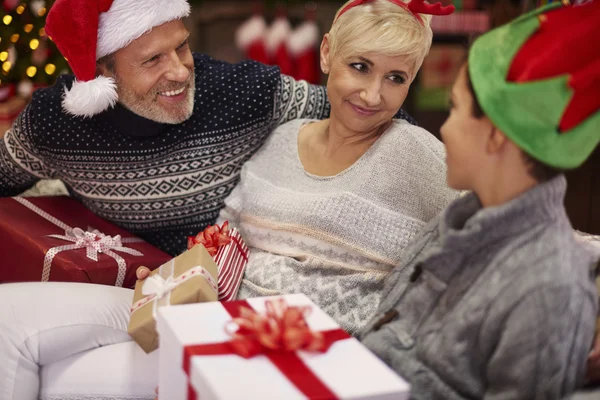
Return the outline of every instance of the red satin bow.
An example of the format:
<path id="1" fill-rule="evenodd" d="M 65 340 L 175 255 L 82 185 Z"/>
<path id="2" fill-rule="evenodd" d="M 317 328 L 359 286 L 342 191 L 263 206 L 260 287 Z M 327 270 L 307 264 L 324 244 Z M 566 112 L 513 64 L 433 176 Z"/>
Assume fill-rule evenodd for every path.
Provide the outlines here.
<path id="1" fill-rule="evenodd" d="M 209 225 L 204 231 L 199 233 L 195 236 L 188 236 L 188 250 L 197 244 L 201 244 L 206 248 L 210 255 L 214 257 L 217 254 L 219 247 L 229 244 L 232 240 L 229 236 L 228 221 L 226 221 L 220 228 L 217 224 L 213 225 Z"/>
<path id="2" fill-rule="evenodd" d="M 446 6 L 442 6 L 441 3 L 431 4 L 428 3 L 423 0 L 410 0 L 407 4 L 401 0 L 387 0 L 409 11 L 418 19 L 421 24 L 425 23 L 419 14 L 440 15 L 448 15 L 455 11 L 455 7 L 452 5 Z M 347 11 L 354 7 L 374 2 L 375 0 L 355 0 L 340 11 L 334 23 Z"/>
<path id="3" fill-rule="evenodd" d="M 311 331 L 305 319 L 312 309 L 308 306 L 298 307 L 288 307 L 286 301 L 282 298 L 275 300 L 267 300 L 265 304 L 266 308 L 266 314 L 260 314 L 250 308 L 244 307 L 240 308 L 240 316 L 232 320 L 230 324 L 226 325 L 225 330 L 232 338 L 230 345 L 237 354 L 243 357 L 248 358 L 264 353 L 264 350 L 293 352 L 297 350 L 317 351 L 322 352 L 326 351 L 328 347 L 321 332 Z"/>
<path id="4" fill-rule="evenodd" d="M 337 397 L 303 361 L 294 350 L 304 350 L 325 352 L 336 342 L 350 339 L 350 335 L 341 329 L 335 329 L 316 332 L 310 330 L 305 319 L 311 310 L 310 306 L 298 307 L 288 307 L 284 299 L 266 301 L 266 315 L 262 315 L 252 310 L 250 305 L 245 301 L 226 302 L 221 304 L 234 320 L 225 326 L 225 331 L 232 336 L 232 341 L 185 346 L 184 351 L 183 367 L 189 377 L 191 370 L 191 359 L 195 356 L 211 356 L 236 354 L 241 357 L 248 358 L 261 354 L 267 357 L 289 381 L 309 399 L 336 399 Z M 188 384 L 188 400 L 197 400 L 196 391 Z"/>

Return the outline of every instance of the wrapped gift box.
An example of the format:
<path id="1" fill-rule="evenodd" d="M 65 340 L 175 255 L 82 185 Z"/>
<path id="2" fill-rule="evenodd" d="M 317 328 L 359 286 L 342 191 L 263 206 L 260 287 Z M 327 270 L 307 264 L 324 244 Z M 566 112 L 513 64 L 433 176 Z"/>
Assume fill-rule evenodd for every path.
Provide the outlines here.
<path id="1" fill-rule="evenodd" d="M 169 305 L 216 301 L 218 292 L 217 281 L 218 268 L 211 256 L 202 245 L 196 245 L 160 267 L 144 280 L 136 283 L 130 321 L 128 331 L 134 339 L 147 354 L 159 346 L 155 319 L 158 308 Z"/>
<path id="2" fill-rule="evenodd" d="M 136 280 L 135 272 L 139 265 L 154 269 L 169 260 L 170 256 L 151 245 L 97 216 L 74 199 L 66 196 L 55 197 L 9 198 L 0 198 L 0 253 L 2 257 L 0 272 L 0 282 L 49 281 L 81 282 L 133 287 Z"/>
<path id="3" fill-rule="evenodd" d="M 213 257 L 218 267 L 218 285 L 219 289 L 218 298 L 219 301 L 231 301 L 235 299 L 248 261 L 248 248 L 238 230 L 234 228 L 230 230 L 228 222 L 225 222 L 220 228 L 218 225 L 208 226 L 205 230 L 194 237 L 188 237 L 188 250 L 197 245 L 205 246 Z"/>
<path id="4" fill-rule="evenodd" d="M 208 303 L 159 308 L 157 322 L 160 339 L 159 370 L 159 399 L 259 399 L 263 400 L 274 399 L 389 399 L 400 400 L 409 398 L 409 385 L 360 343 L 340 329 L 334 321 L 302 294 L 296 294 L 277 297 L 267 297 L 224 303 Z M 240 326 L 239 317 L 248 320 L 246 307 L 256 311 L 258 315 L 263 315 L 268 304 L 276 304 L 283 298 L 290 307 L 305 307 L 310 310 L 305 320 L 309 329 L 309 334 L 302 330 L 300 335 L 289 336 L 290 330 L 286 330 L 285 338 L 312 337 L 305 345 L 315 347 L 314 341 L 320 334 L 322 340 L 316 343 L 326 343 L 324 352 L 301 350 L 291 351 L 269 350 L 257 345 L 255 341 L 236 337 L 243 329 L 232 334 L 232 323 Z M 249 355 L 244 352 L 254 353 L 252 357 L 245 358 L 235 353 Z M 284 320 L 289 321 L 287 312 Z M 265 326 L 258 323 L 252 326 Z"/>

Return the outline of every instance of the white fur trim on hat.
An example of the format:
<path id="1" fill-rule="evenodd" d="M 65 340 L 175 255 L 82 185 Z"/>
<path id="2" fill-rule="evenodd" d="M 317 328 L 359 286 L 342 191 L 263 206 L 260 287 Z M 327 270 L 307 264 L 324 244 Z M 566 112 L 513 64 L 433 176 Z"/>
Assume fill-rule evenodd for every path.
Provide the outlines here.
<path id="1" fill-rule="evenodd" d="M 115 105 L 118 99 L 115 82 L 112 78 L 100 75 L 93 80 L 83 82 L 75 80 L 70 90 L 65 87 L 62 104 L 64 110 L 69 113 L 74 115 L 86 117 L 91 117 Z"/>
<path id="2" fill-rule="evenodd" d="M 297 55 L 308 49 L 313 49 L 318 46 L 319 34 L 319 30 L 316 23 L 312 21 L 306 21 L 293 31 L 287 42 L 287 47 L 291 55 Z"/>
<path id="3" fill-rule="evenodd" d="M 267 31 L 266 23 L 263 17 L 259 15 L 255 15 L 245 22 L 236 30 L 235 35 L 235 43 L 239 49 L 244 50 L 251 44 L 256 40 L 263 39 Z"/>
<path id="4" fill-rule="evenodd" d="M 173 20 L 184 18 L 190 14 L 190 4 L 185 0 L 146 0 L 142 2 L 138 0 L 114 0 L 110 9 L 106 13 L 100 13 L 96 59 L 103 57 L 129 45 L 130 43 L 155 27 Z"/>
<path id="5" fill-rule="evenodd" d="M 268 52 L 272 54 L 275 53 L 281 44 L 286 42 L 291 32 L 291 26 L 287 18 L 283 17 L 277 17 L 273 22 L 265 36 L 265 46 Z"/>

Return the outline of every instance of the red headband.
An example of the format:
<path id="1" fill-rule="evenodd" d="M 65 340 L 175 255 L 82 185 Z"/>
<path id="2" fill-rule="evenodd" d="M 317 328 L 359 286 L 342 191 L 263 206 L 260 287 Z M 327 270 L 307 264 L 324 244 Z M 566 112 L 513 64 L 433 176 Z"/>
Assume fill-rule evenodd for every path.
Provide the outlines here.
<path id="1" fill-rule="evenodd" d="M 440 15 L 448 15 L 455 11 L 454 5 L 442 6 L 441 3 L 431 4 L 428 3 L 423 0 L 411 0 L 407 3 L 405 3 L 401 0 L 387 0 L 405 9 L 413 14 L 423 26 L 424 22 L 419 14 Z M 342 9 L 339 13 L 334 23 L 347 11 L 354 7 L 371 3 L 377 0 L 355 0 Z"/>

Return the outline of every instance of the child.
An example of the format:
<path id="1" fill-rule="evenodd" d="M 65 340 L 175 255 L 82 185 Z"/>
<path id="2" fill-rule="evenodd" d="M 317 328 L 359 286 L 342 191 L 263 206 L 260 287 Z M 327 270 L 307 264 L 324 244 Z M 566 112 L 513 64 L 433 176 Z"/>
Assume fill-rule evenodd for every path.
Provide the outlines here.
<path id="1" fill-rule="evenodd" d="M 581 384 L 594 333 L 597 299 L 592 277 L 593 258 L 576 239 L 562 204 L 567 184 L 561 170 L 578 167 L 590 155 L 600 139 L 600 48 L 593 39 L 600 36 L 600 1 L 578 6 L 564 6 L 556 2 L 530 13 L 477 39 L 453 88 L 451 114 L 441 130 L 447 153 L 447 181 L 452 188 L 473 192 L 453 202 L 439 217 L 430 222 L 406 252 L 406 256 L 387 281 L 379 311 L 362 332 L 362 342 L 411 383 L 413 399 L 558 399 L 569 395 Z"/>

